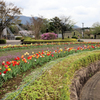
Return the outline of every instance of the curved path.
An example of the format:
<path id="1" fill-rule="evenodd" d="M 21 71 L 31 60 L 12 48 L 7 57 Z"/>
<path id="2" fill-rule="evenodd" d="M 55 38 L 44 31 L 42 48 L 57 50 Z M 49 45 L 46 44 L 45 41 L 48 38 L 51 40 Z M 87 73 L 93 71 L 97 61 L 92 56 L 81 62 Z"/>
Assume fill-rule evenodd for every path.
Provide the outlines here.
<path id="1" fill-rule="evenodd" d="M 94 76 L 89 79 L 84 86 L 80 94 L 80 100 L 100 100 L 100 72 L 97 72 Z"/>
<path id="2" fill-rule="evenodd" d="M 17 45 L 21 44 L 21 41 L 19 40 L 6 40 L 6 44 L 0 44 L 0 46 L 11 45 L 9 44 L 13 45 Z"/>
<path id="3" fill-rule="evenodd" d="M 100 39 L 79 39 L 82 40 L 85 42 L 100 42 Z"/>
<path id="4" fill-rule="evenodd" d="M 12 45 L 17 45 L 21 44 L 21 41 L 19 40 L 6 40 L 7 43 L 5 44 L 0 44 L 0 46 L 3 46 L 11 44 Z M 100 39 L 80 39 L 83 40 L 85 42 L 100 42 Z"/>

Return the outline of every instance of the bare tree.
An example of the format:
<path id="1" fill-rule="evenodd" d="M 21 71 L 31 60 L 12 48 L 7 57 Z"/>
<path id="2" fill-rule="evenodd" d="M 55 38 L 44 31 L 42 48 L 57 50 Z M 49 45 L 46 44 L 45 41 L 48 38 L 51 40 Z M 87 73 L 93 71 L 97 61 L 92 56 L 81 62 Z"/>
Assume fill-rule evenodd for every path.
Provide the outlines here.
<path id="1" fill-rule="evenodd" d="M 61 27 L 62 35 L 62 39 L 64 39 L 64 32 L 67 31 L 71 31 L 73 26 L 75 23 L 76 22 L 72 21 L 70 16 L 66 17 L 67 16 L 62 16 L 60 17 L 61 23 Z"/>
<path id="2" fill-rule="evenodd" d="M 32 15 L 31 21 L 31 25 L 33 29 L 35 37 L 35 39 L 39 39 L 40 35 L 40 32 L 43 25 L 44 20 L 42 16 L 38 17 L 33 17 Z"/>
<path id="3" fill-rule="evenodd" d="M 17 21 L 18 24 L 19 19 L 18 21 L 19 17 L 17 16 L 21 14 L 21 8 L 19 8 L 16 6 L 13 5 L 15 4 L 11 3 L 7 4 L 6 2 L 2 0 L 1 2 L 0 0 L 0 38 L 2 38 L 2 33 L 5 28 L 13 23 L 14 25 Z"/>

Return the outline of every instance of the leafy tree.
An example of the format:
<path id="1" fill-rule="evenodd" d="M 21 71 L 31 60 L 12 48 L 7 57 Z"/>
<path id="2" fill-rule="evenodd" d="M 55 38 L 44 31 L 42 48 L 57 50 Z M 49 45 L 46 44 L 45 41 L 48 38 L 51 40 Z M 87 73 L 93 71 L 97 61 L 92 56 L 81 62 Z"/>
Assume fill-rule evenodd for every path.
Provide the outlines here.
<path id="1" fill-rule="evenodd" d="M 58 34 L 60 31 L 62 34 L 62 39 L 64 39 L 64 32 L 67 31 L 71 31 L 72 30 L 72 26 L 75 24 L 71 19 L 70 21 L 70 17 L 62 16 L 60 18 L 58 17 L 54 17 L 54 18 L 50 20 L 50 24 L 49 29 L 53 31 Z"/>
<path id="2" fill-rule="evenodd" d="M 15 7 L 13 3 L 10 3 L 8 4 L 4 1 L 0 1 L 0 38 L 2 38 L 2 33 L 5 28 L 10 25 L 13 24 L 20 22 L 20 20 L 17 20 L 20 18 L 17 16 L 21 14 L 21 8 L 18 8 L 16 5 Z"/>
<path id="3" fill-rule="evenodd" d="M 50 18 L 49 26 L 49 30 L 52 31 L 53 31 L 58 34 L 61 29 L 61 22 L 60 18 L 56 16 L 57 17 L 55 17 L 51 19 Z"/>
<path id="4" fill-rule="evenodd" d="M 92 34 L 93 34 L 95 39 L 96 39 L 96 35 L 100 33 L 100 23 L 98 22 L 97 22 L 92 25 L 93 29 L 91 29 Z"/>
<path id="5" fill-rule="evenodd" d="M 43 23 L 41 27 L 41 31 L 42 33 L 46 33 L 48 29 L 49 25 L 49 20 L 45 18 L 43 19 Z"/>
<path id="6" fill-rule="evenodd" d="M 88 35 L 90 38 L 91 32 L 92 31 L 85 31 L 84 34 Z"/>
<path id="7" fill-rule="evenodd" d="M 16 25 L 13 25 L 9 26 L 9 28 L 10 29 L 12 33 L 17 34 L 18 34 L 19 30 L 17 26 Z"/>
<path id="8" fill-rule="evenodd" d="M 61 16 L 60 20 L 61 18 L 61 29 L 62 35 L 62 39 L 64 39 L 64 32 L 67 31 L 72 31 L 73 29 L 72 28 L 75 23 L 75 21 L 74 23 L 71 19 L 70 21 L 70 15 L 69 17 L 63 16 Z"/>

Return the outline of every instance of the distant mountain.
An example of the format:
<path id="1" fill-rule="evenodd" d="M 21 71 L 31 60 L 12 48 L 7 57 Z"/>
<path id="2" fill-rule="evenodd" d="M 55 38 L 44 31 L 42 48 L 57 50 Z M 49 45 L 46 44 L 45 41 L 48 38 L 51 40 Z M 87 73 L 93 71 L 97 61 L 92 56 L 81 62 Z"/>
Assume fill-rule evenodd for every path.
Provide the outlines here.
<path id="1" fill-rule="evenodd" d="M 22 24 L 26 24 L 27 21 L 30 22 L 30 18 L 32 17 L 23 16 L 20 16 L 19 20 L 20 19 Z"/>
<path id="2" fill-rule="evenodd" d="M 24 16 L 20 16 L 20 18 L 18 19 L 20 19 L 22 24 L 26 24 L 27 21 L 31 23 L 30 18 L 32 17 Z M 73 27 L 74 29 L 81 28 L 79 26 L 75 25 Z M 35 18 L 37 18 L 36 16 Z"/>
<path id="3" fill-rule="evenodd" d="M 79 26 L 75 25 L 73 27 L 74 29 L 81 28 Z"/>
<path id="4" fill-rule="evenodd" d="M 31 17 L 25 16 L 20 16 L 19 21 L 20 19 L 22 24 L 26 24 L 28 20 L 29 24 L 30 23 L 32 22 L 30 21 Z M 36 16 L 35 18 L 37 18 Z"/>

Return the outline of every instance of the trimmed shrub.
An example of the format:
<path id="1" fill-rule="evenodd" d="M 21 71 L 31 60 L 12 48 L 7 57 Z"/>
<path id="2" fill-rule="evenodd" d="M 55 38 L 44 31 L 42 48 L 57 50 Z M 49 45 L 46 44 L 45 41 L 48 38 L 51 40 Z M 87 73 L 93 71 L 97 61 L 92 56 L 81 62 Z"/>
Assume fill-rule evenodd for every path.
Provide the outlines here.
<path id="1" fill-rule="evenodd" d="M 25 40 L 24 39 L 23 44 L 25 44 L 38 43 L 46 43 L 59 42 L 78 42 L 76 41 L 78 40 L 69 38 L 67 39 L 63 39 L 65 40 L 60 39 L 52 40 Z"/>
<path id="2" fill-rule="evenodd" d="M 22 37 L 21 40 L 22 43 L 24 40 L 31 40 L 33 38 L 29 37 Z"/>
<path id="3" fill-rule="evenodd" d="M 78 42 L 85 42 L 82 40 L 78 39 Z"/>
<path id="4" fill-rule="evenodd" d="M 57 38 L 57 34 L 53 33 L 45 33 L 41 35 L 41 39 L 46 40 L 56 39 Z"/>
<path id="5" fill-rule="evenodd" d="M 16 37 L 16 40 L 21 40 L 23 38 L 21 37 Z"/>
<path id="6" fill-rule="evenodd" d="M 77 39 L 79 38 L 76 36 L 72 36 L 72 38 Z"/>
<path id="7" fill-rule="evenodd" d="M 0 39 L 0 44 L 6 44 L 6 39 Z"/>

